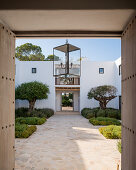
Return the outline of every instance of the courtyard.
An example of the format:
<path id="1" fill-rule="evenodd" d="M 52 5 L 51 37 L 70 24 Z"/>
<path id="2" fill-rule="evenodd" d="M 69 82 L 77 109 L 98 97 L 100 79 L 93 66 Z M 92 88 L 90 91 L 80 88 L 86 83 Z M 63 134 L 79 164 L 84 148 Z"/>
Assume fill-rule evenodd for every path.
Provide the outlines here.
<path id="1" fill-rule="evenodd" d="M 16 151 L 15 170 L 117 170 L 117 163 L 120 163 L 121 155 L 117 149 L 117 139 L 107 139 L 98 132 L 98 126 L 94 126 L 88 122 L 88 120 L 84 118 L 80 115 L 54 115 L 45 123 L 43 125 L 37 126 L 37 131 L 33 135 L 26 139 L 16 139 L 16 145 L 15 147 Z"/>

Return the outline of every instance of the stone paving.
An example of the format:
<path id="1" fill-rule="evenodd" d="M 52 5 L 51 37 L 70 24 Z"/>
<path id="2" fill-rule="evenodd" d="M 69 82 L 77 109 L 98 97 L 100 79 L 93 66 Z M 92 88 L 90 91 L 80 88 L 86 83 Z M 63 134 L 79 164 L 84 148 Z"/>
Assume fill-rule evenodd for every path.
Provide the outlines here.
<path id="1" fill-rule="evenodd" d="M 88 122 L 88 120 L 79 115 L 55 115 L 47 120 L 45 124 L 39 126 L 36 132 L 32 136 L 27 139 L 16 139 L 16 163 L 15 161 L 16 166 L 15 170 L 117 170 L 117 164 L 120 160 L 121 155 L 118 151 L 116 146 L 117 140 L 109 140 L 104 138 L 99 132 L 97 127 L 95 127 Z"/>

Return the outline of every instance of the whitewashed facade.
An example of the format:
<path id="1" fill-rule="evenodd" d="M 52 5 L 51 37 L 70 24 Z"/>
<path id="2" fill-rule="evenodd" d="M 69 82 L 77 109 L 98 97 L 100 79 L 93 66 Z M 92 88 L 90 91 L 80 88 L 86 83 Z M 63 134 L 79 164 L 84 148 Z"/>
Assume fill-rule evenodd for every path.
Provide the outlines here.
<path id="1" fill-rule="evenodd" d="M 16 60 L 16 72 L 15 81 L 16 87 L 21 84 L 25 82 L 38 81 L 48 85 L 50 90 L 50 93 L 47 100 L 40 100 L 36 101 L 35 107 L 38 108 L 51 108 L 55 110 L 56 111 L 61 111 L 61 101 L 62 95 L 61 97 L 62 92 L 73 92 L 74 97 L 73 102 L 74 107 L 74 111 L 80 111 L 85 107 L 91 107 L 91 108 L 100 106 L 98 102 L 94 100 L 90 100 L 87 98 L 87 94 L 89 90 L 93 87 L 99 86 L 102 85 L 111 85 L 115 86 L 118 90 L 116 98 L 109 102 L 108 107 L 119 108 L 119 96 L 121 96 L 121 75 L 119 75 L 121 62 L 121 57 L 117 60 L 112 62 L 101 62 L 89 61 L 85 60 L 81 62 L 81 76 L 79 81 L 75 80 L 75 85 L 67 85 L 63 84 L 59 85 L 55 80 L 53 76 L 53 65 L 52 61 L 20 61 Z M 28 101 L 16 100 L 16 108 L 21 107 L 28 107 Z M 104 74 L 100 74 L 99 71 L 100 68 L 104 69 Z M 36 73 L 32 73 L 32 68 L 36 69 Z"/>

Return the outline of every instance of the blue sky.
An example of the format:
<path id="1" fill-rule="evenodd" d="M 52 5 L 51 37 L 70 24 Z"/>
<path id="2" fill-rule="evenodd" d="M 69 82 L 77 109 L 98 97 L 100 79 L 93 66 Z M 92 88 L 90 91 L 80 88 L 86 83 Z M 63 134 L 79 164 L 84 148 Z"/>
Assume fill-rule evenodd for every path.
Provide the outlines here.
<path id="1" fill-rule="evenodd" d="M 68 39 L 68 42 L 72 44 L 81 48 L 81 53 L 82 57 L 86 57 L 93 61 L 113 61 L 120 57 L 121 55 L 121 40 L 119 39 Z M 63 44 L 66 42 L 66 39 L 17 39 L 16 42 L 16 46 L 19 46 L 26 43 L 32 43 L 32 44 L 40 46 L 42 49 L 42 51 L 46 58 L 49 54 L 52 54 L 52 48 Z"/>

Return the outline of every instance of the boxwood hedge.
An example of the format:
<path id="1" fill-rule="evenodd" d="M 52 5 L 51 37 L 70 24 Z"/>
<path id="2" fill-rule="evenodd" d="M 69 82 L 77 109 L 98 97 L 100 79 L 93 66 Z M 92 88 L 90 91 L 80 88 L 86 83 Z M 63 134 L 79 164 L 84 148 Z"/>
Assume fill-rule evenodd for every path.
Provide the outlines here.
<path id="1" fill-rule="evenodd" d="M 102 117 L 96 117 L 98 118 L 93 118 L 89 119 L 89 122 L 94 125 L 105 125 L 103 126 L 108 125 L 121 125 L 120 121 L 116 119 L 112 118 Z"/>
<path id="2" fill-rule="evenodd" d="M 30 112 L 28 108 L 19 108 L 15 110 L 15 115 L 16 119 L 18 117 L 39 117 L 43 118 L 41 117 L 47 118 L 52 117 L 50 116 L 54 115 L 54 110 L 48 108 L 42 109 L 34 109 L 34 110 Z"/>
<path id="3" fill-rule="evenodd" d="M 25 117 L 27 118 L 23 117 L 18 117 L 20 118 L 16 118 L 15 122 L 18 123 L 22 124 L 35 125 L 40 125 L 44 123 L 45 123 L 46 119 L 47 118 L 30 117 Z"/>
<path id="4" fill-rule="evenodd" d="M 100 133 L 106 138 L 109 139 L 121 139 L 121 126 L 111 125 L 109 126 L 99 128 Z"/>
<path id="5" fill-rule="evenodd" d="M 35 132 L 37 128 L 35 125 L 29 126 L 25 124 L 16 123 L 15 126 L 15 137 L 18 138 L 27 138 Z"/>
<path id="6" fill-rule="evenodd" d="M 121 114 L 120 110 L 112 108 L 107 108 L 104 110 L 103 110 L 98 107 L 96 108 L 92 108 L 92 109 L 90 108 L 86 108 L 82 109 L 81 113 L 83 117 L 87 118 L 88 119 L 92 118 L 93 117 L 106 117 L 118 119 L 120 120 L 121 118 Z"/>

